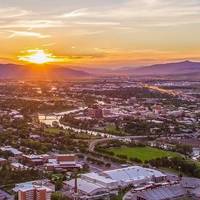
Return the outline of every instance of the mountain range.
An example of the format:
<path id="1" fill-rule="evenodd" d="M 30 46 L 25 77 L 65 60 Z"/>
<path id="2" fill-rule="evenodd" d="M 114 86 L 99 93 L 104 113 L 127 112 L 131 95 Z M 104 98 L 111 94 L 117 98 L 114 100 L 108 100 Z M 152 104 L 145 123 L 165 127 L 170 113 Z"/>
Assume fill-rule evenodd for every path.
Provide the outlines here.
<path id="1" fill-rule="evenodd" d="M 132 68 L 133 67 L 120 68 L 118 71 L 121 73 L 127 74 L 142 75 L 158 75 L 183 74 L 200 73 L 200 62 L 183 61 L 183 62 L 170 63 L 162 64 L 157 64 L 149 66 L 140 67 Z"/>
<path id="2" fill-rule="evenodd" d="M 82 70 L 73 69 L 65 67 L 41 67 L 43 66 L 37 67 L 39 66 L 28 67 L 23 65 L 7 64 L 0 64 L 0 79 L 59 79 L 78 78 L 82 78 L 89 77 L 92 75 Z"/>
<path id="3" fill-rule="evenodd" d="M 80 78 L 85 78 L 108 75 L 122 75 L 137 76 L 146 75 L 155 76 L 182 75 L 187 76 L 191 75 L 200 76 L 200 62 L 183 61 L 183 62 L 170 63 L 162 64 L 157 64 L 149 66 L 135 67 L 125 67 L 113 69 L 103 68 L 87 68 L 63 67 L 59 66 L 51 67 L 28 67 L 23 65 L 7 64 L 0 64 L 0 79 L 29 79 L 33 78 L 44 79 L 57 79 Z"/>

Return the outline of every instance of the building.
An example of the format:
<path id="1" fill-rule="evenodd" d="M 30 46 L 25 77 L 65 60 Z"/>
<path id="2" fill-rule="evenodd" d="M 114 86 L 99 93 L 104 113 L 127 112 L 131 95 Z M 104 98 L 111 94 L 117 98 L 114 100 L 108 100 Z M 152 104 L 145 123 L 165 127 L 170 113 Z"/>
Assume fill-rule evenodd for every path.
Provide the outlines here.
<path id="1" fill-rule="evenodd" d="M 44 179 L 46 180 L 40 180 L 29 182 L 18 184 L 17 184 L 13 190 L 13 191 L 18 193 L 18 199 L 21 200 L 50 200 L 51 198 L 51 193 L 55 191 L 55 187 L 54 185 L 49 182 L 51 181 Z"/>
<path id="2" fill-rule="evenodd" d="M 104 187 L 110 189 L 108 190 L 112 190 L 118 188 L 118 183 L 117 181 L 107 177 L 102 176 L 96 173 L 92 172 L 93 173 L 89 173 L 81 175 L 81 178 L 84 180 L 97 184 L 104 186 Z"/>
<path id="3" fill-rule="evenodd" d="M 131 167 L 121 168 L 119 169 L 107 171 L 103 171 L 102 173 L 93 173 L 95 172 L 90 173 L 82 174 L 80 178 L 77 179 L 77 186 L 78 196 L 81 196 L 83 200 L 84 199 L 99 199 L 97 198 L 105 199 L 106 196 L 116 195 L 118 193 L 118 189 L 121 188 L 125 187 L 131 184 L 132 185 L 137 186 L 141 184 L 145 184 L 148 182 L 162 182 L 166 180 L 166 175 L 158 171 L 153 169 L 145 168 L 138 166 L 133 166 Z M 72 179 L 72 180 L 64 182 L 65 186 L 65 189 L 71 193 L 69 194 L 75 195 L 76 186 L 76 179 Z"/>
<path id="4" fill-rule="evenodd" d="M 104 171 L 102 174 L 106 177 L 110 178 L 113 180 L 117 181 L 120 186 L 126 186 L 131 184 L 134 185 L 139 185 L 148 182 L 148 181 L 159 182 L 165 181 L 167 176 L 159 171 L 153 169 L 140 167 L 141 166 L 133 166 L 129 167 L 118 169 L 108 171 Z"/>
<path id="5" fill-rule="evenodd" d="M 18 191 L 18 199 L 21 200 L 51 200 L 51 198 L 52 190 L 48 188 L 44 187 L 42 187 L 36 186 L 38 187 L 33 186 L 35 187 L 27 188 L 23 188 Z"/>
<path id="6" fill-rule="evenodd" d="M 200 198 L 200 179 L 193 178 L 187 177 L 183 177 L 181 180 L 177 181 L 171 180 L 167 182 L 161 183 L 153 183 L 140 187 L 131 189 L 129 192 L 127 192 L 123 198 L 123 200 L 173 200 L 188 199 L 199 200 Z"/>
<path id="7" fill-rule="evenodd" d="M 49 157 L 49 155 L 45 154 L 41 155 L 23 155 L 22 158 L 23 162 L 27 164 L 27 165 L 32 167 L 42 165 L 46 162 L 47 162 L 47 161 Z"/>
<path id="8" fill-rule="evenodd" d="M 28 167 L 20 163 L 14 162 L 15 163 L 11 163 L 11 166 L 12 170 L 25 170 L 30 169 Z"/>
<path id="9" fill-rule="evenodd" d="M 81 165 L 77 163 L 76 158 L 77 157 L 73 154 L 58 154 L 53 157 L 55 158 L 49 159 L 48 158 L 48 162 L 45 164 L 46 170 L 51 171 L 55 170 L 59 170 L 60 171 L 70 169 L 79 168 L 83 167 Z"/>
<path id="10" fill-rule="evenodd" d="M 174 184 L 176 185 L 171 185 L 163 186 L 152 188 L 141 190 L 133 190 L 127 194 L 125 195 L 124 200 L 172 200 L 172 199 L 174 200 L 181 197 L 185 197 L 187 194 L 184 188 L 183 188 L 178 184 Z"/>
<path id="11" fill-rule="evenodd" d="M 7 160 L 3 158 L 0 158 L 0 166 L 1 166 L 7 163 Z"/>
<path id="12" fill-rule="evenodd" d="M 22 152 L 10 146 L 4 146 L 6 147 L 1 147 L 0 150 L 4 152 L 9 152 L 15 157 L 20 157 L 24 154 Z"/>
<path id="13" fill-rule="evenodd" d="M 59 164 L 67 164 L 72 163 L 70 164 L 75 164 L 76 160 L 76 156 L 73 154 L 58 154 L 57 153 L 56 158 Z"/>
<path id="14" fill-rule="evenodd" d="M 76 192 L 75 185 L 75 181 L 74 179 L 69 181 L 64 182 L 65 186 L 65 189 L 69 191 L 73 197 L 78 196 L 80 200 L 81 199 L 89 200 L 89 199 L 93 200 L 98 199 L 106 199 L 108 198 L 110 194 L 109 195 L 109 190 L 105 187 L 101 185 L 93 183 L 83 179 L 78 178 L 77 181 L 77 194 Z"/>

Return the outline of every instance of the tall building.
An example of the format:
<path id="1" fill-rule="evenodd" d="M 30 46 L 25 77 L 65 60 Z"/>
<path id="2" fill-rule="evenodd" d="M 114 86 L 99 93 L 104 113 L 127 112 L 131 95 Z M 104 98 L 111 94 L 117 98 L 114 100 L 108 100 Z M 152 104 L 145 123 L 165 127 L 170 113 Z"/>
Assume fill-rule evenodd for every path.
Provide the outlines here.
<path id="1" fill-rule="evenodd" d="M 40 186 L 42 187 L 22 188 L 18 191 L 18 199 L 21 200 L 51 200 L 51 198 L 52 190 L 49 188 L 44 187 Z"/>
<path id="2" fill-rule="evenodd" d="M 13 191 L 17 193 L 18 195 L 18 199 L 21 200 L 49 200 L 51 199 L 51 195 L 55 190 L 55 186 L 47 179 L 42 179 L 44 180 L 39 180 L 33 181 L 17 184 L 16 185 L 14 189 L 13 187 Z"/>

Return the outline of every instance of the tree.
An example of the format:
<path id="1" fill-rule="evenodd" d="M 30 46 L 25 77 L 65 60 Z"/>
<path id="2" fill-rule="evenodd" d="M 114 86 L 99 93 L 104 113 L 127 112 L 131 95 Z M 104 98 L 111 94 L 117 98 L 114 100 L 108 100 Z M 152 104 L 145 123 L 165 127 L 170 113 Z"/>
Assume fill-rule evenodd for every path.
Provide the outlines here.
<path id="1" fill-rule="evenodd" d="M 62 194 L 63 193 L 58 192 L 54 192 L 51 197 L 51 200 L 68 200 L 70 199 Z"/>
<path id="2" fill-rule="evenodd" d="M 14 200 L 18 200 L 19 198 L 18 199 L 18 194 L 17 192 L 14 196 Z"/>
<path id="3" fill-rule="evenodd" d="M 191 145 L 183 144 L 177 144 L 175 150 L 180 153 L 187 155 L 191 155 L 191 154 L 193 150 L 192 151 L 192 146 Z"/>
<path id="4" fill-rule="evenodd" d="M 55 188 L 57 192 L 58 190 L 62 189 L 63 185 L 63 181 L 61 180 L 57 180 L 55 183 Z"/>
<path id="5" fill-rule="evenodd" d="M 110 168 L 111 167 L 111 163 L 107 163 L 106 162 L 105 167 Z"/>

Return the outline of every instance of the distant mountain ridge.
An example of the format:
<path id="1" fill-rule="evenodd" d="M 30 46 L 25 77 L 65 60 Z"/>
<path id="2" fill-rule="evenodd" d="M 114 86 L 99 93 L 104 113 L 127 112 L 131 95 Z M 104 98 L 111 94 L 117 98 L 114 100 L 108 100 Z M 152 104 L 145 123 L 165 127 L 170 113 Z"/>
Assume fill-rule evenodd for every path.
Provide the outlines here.
<path id="1" fill-rule="evenodd" d="M 34 67 L 29 67 L 21 65 L 9 64 L 0 64 L 0 79 L 36 79 L 59 79 L 78 78 L 82 78 L 91 77 L 92 75 L 87 72 L 81 70 L 73 69 L 65 67 L 53 67 L 47 68 L 38 66 Z"/>
<path id="2" fill-rule="evenodd" d="M 81 68 L 56 66 L 52 67 L 44 67 L 40 66 L 30 67 L 22 65 L 8 64 L 0 64 L 0 79 L 29 79 L 33 78 L 44 79 L 58 79 L 81 78 L 89 78 L 107 75 L 127 75 L 132 76 L 149 75 L 154 76 L 181 75 L 188 76 L 190 75 L 198 77 L 198 74 L 200 77 L 200 62 L 182 61 L 184 62 L 169 63 L 161 64 L 157 64 L 149 66 L 135 67 L 124 67 L 116 69 L 100 68 Z"/>
<path id="3" fill-rule="evenodd" d="M 117 71 L 120 73 L 138 75 L 161 75 L 180 74 L 186 74 L 197 73 L 195 72 L 200 73 L 200 62 L 183 61 L 183 62 L 170 63 L 162 64 L 157 64 L 149 66 L 139 67 L 134 67 L 136 68 L 131 67 L 121 68 Z"/>

